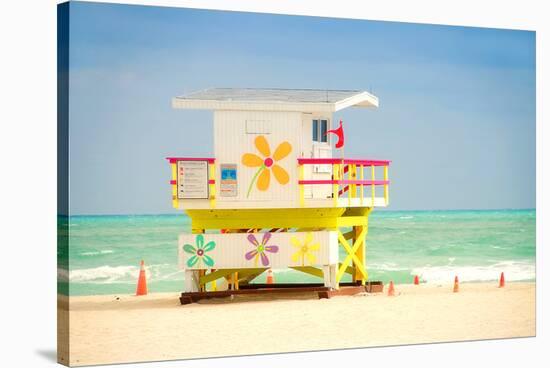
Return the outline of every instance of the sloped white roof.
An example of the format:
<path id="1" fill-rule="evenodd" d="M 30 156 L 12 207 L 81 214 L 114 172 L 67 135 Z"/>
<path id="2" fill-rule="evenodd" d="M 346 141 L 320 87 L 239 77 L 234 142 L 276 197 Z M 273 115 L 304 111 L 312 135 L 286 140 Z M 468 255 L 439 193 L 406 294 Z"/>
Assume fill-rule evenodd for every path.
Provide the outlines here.
<path id="1" fill-rule="evenodd" d="M 354 90 L 330 90 L 308 89 L 267 89 L 245 88 L 211 88 L 172 98 L 172 104 L 174 108 L 185 109 L 237 110 L 286 111 L 313 112 L 334 112 L 349 107 L 378 107 L 378 98 L 366 91 Z"/>

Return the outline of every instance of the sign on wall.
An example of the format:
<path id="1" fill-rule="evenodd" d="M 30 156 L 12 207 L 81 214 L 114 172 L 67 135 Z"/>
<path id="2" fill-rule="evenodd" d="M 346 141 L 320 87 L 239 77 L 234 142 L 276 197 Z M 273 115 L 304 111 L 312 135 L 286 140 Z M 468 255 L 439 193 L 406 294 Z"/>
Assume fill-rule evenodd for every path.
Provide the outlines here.
<path id="1" fill-rule="evenodd" d="M 220 164 L 220 195 L 224 197 L 235 197 L 238 195 L 237 176 L 237 164 Z"/>
<path id="2" fill-rule="evenodd" d="M 209 197 L 208 184 L 208 161 L 177 161 L 177 183 L 178 199 L 206 199 Z"/>
<path id="3" fill-rule="evenodd" d="M 178 245 L 178 257 L 180 269 L 206 269 L 213 268 L 217 269 L 232 268 L 282 268 L 302 266 L 318 266 L 334 264 L 338 264 L 338 240 L 336 231 L 313 231 L 307 232 L 226 233 L 222 234 L 209 233 L 195 234 L 180 234 Z"/>

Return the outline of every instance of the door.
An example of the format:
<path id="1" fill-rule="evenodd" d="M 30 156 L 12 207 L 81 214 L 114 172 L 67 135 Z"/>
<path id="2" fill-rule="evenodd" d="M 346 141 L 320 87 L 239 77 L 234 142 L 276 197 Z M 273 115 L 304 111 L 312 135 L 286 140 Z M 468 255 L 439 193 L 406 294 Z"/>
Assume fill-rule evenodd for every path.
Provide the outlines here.
<path id="1" fill-rule="evenodd" d="M 318 158 L 332 158 L 332 148 L 330 144 L 330 138 L 326 133 L 330 128 L 330 118 L 324 115 L 308 114 L 303 114 L 303 157 Z M 304 178 L 311 180 L 330 180 L 332 176 L 332 166 L 325 164 L 317 164 L 315 165 L 306 165 L 304 168 Z M 304 194 L 305 198 L 329 198 L 332 194 L 332 190 L 331 185 L 325 184 L 318 184 L 314 185 L 306 185 L 304 188 Z"/>

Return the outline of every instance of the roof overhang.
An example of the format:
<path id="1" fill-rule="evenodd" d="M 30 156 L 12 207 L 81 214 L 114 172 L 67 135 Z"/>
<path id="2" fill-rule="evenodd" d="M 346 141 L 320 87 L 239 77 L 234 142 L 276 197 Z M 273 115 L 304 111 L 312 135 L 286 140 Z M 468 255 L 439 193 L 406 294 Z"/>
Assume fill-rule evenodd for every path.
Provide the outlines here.
<path id="1" fill-rule="evenodd" d="M 350 107 L 356 107 L 373 108 L 378 107 L 379 103 L 377 97 L 365 91 L 345 91 L 305 90 L 310 94 L 311 98 L 307 101 L 307 97 L 300 100 L 291 100 L 295 96 L 290 95 L 296 90 L 276 90 L 279 97 L 288 91 L 289 95 L 285 101 L 281 101 L 274 98 L 271 100 L 269 94 L 265 94 L 266 90 L 260 90 L 246 89 L 248 95 L 244 98 L 239 98 L 238 93 L 233 96 L 229 93 L 211 98 L 212 93 L 207 93 L 213 89 L 196 92 L 185 96 L 173 97 L 172 102 L 173 108 L 178 109 L 234 110 L 247 111 L 279 111 L 302 112 L 335 112 Z M 319 101 L 319 96 L 325 93 L 338 96 L 328 101 Z M 259 96 L 257 100 L 254 99 L 254 91 L 262 92 L 264 95 Z M 231 89 L 224 89 L 224 91 L 231 91 Z"/>

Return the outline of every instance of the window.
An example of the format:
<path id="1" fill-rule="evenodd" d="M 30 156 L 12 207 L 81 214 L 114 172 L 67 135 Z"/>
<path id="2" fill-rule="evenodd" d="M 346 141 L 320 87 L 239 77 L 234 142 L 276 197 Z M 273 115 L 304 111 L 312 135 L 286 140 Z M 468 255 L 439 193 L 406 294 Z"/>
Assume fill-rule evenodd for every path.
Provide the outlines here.
<path id="1" fill-rule="evenodd" d="M 327 133 L 328 127 L 328 120 L 326 119 L 313 119 L 312 122 L 312 140 L 315 142 L 322 142 L 327 143 L 328 141 L 328 137 Z"/>
<path id="2" fill-rule="evenodd" d="M 312 127 L 313 125 L 313 131 L 312 133 L 313 141 L 319 141 L 319 120 L 315 119 L 313 121 Z"/>
<path id="3" fill-rule="evenodd" d="M 322 120 L 320 121 L 321 123 L 321 142 L 328 142 L 328 138 L 327 131 L 328 121 L 326 120 Z"/>

